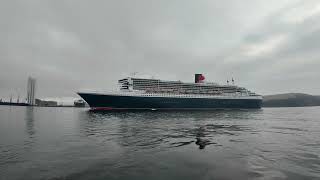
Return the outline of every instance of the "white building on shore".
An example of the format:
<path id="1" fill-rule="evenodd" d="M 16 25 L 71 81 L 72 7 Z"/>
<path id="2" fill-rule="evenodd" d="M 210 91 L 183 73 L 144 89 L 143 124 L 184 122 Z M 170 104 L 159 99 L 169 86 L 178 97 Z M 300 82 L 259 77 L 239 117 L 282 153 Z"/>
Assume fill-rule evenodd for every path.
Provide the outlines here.
<path id="1" fill-rule="evenodd" d="M 27 93 L 27 104 L 31 105 L 35 105 L 35 99 L 36 83 L 36 79 L 31 77 L 28 78 Z"/>

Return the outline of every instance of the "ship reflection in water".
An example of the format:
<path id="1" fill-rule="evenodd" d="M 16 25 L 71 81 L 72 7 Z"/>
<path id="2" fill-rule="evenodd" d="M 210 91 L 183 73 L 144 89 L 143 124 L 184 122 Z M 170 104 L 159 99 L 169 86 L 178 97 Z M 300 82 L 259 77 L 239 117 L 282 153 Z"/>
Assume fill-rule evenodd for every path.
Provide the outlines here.
<path id="1" fill-rule="evenodd" d="M 291 108 L 252 110 L 224 110 L 207 112 L 92 112 L 84 109 L 69 108 L 13 107 L 4 106 L 0 108 L 0 176 L 6 179 L 128 179 L 313 179 L 319 178 L 319 156 L 320 148 L 319 131 L 320 123 L 317 118 L 320 114 L 319 107 L 305 108 Z"/>
<path id="2" fill-rule="evenodd" d="M 119 124 L 120 128 L 119 129 L 121 135 L 125 135 L 123 139 L 121 137 L 120 141 L 122 145 L 129 146 L 148 147 L 148 145 L 162 145 L 163 142 L 168 142 L 166 144 L 168 148 L 185 146 L 193 144 L 203 150 L 208 145 L 222 146 L 216 143 L 215 140 L 216 136 L 227 135 L 231 136 L 236 134 L 237 131 L 248 131 L 251 129 L 236 125 L 228 124 L 214 124 L 217 122 L 211 121 L 206 121 L 207 123 L 203 124 L 203 118 L 210 120 L 213 117 L 220 118 L 224 118 L 225 115 L 230 116 L 241 116 L 242 119 L 250 119 L 250 116 L 257 114 L 262 113 L 262 110 L 219 110 L 215 111 L 197 112 L 199 111 L 187 112 L 172 111 L 166 112 L 111 112 L 91 111 L 87 112 L 90 119 L 98 119 L 108 117 L 120 119 L 120 122 L 125 121 L 125 124 Z M 92 131 L 91 124 L 90 125 L 90 131 L 86 132 L 88 136 L 95 135 L 95 133 L 101 134 L 101 132 Z M 159 132 L 159 128 L 163 130 L 169 130 L 170 134 L 162 134 Z M 167 122 L 174 120 L 180 126 L 175 126 L 174 122 Z M 189 139 L 189 141 L 178 141 L 183 139 Z M 135 120 L 127 122 L 127 120 L 131 118 Z M 151 133 L 146 136 L 145 133 Z M 127 141 L 132 139 L 134 141 Z M 113 121 L 108 123 L 114 123 Z M 167 126 L 171 124 L 173 126 Z M 100 128 L 94 129 L 99 130 Z"/>

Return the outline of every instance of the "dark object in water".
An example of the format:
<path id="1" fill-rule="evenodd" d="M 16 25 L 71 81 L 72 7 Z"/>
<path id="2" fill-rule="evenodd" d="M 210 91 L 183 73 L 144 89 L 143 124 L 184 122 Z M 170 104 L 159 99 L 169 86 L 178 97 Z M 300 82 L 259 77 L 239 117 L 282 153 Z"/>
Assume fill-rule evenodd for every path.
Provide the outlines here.
<path id="1" fill-rule="evenodd" d="M 206 139 L 202 139 L 199 137 L 197 137 L 196 140 L 195 144 L 198 145 L 199 145 L 199 149 L 204 149 L 206 145 L 213 144 L 211 143 L 210 142 L 210 141 Z"/>
<path id="2" fill-rule="evenodd" d="M 186 142 L 181 142 L 171 143 L 171 145 L 176 145 L 173 147 L 178 147 L 188 145 L 196 141 L 188 141 Z"/>

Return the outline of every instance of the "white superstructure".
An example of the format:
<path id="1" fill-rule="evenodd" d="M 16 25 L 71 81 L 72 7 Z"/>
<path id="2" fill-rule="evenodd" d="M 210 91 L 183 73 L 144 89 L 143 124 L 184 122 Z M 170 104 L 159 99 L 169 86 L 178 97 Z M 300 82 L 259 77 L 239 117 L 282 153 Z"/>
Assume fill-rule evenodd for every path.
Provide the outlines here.
<path id="1" fill-rule="evenodd" d="M 234 80 L 232 79 L 232 85 L 220 85 L 216 83 L 208 83 L 204 81 L 205 77 L 201 74 L 195 74 L 195 83 L 186 83 L 179 81 L 167 81 L 158 79 L 154 79 L 130 77 L 118 80 L 120 91 L 113 92 L 77 92 L 94 110 L 202 110 L 225 109 L 257 109 L 261 108 L 262 100 L 262 96 L 252 92 L 244 88 L 240 87 L 234 85 Z"/>
<path id="2" fill-rule="evenodd" d="M 139 94 L 142 96 L 171 96 L 188 98 L 189 97 L 213 97 L 217 98 L 220 97 L 227 98 L 225 97 L 233 98 L 237 97 L 238 98 L 262 98 L 261 96 L 248 90 L 244 88 L 233 85 L 220 85 L 216 83 L 187 83 L 179 81 L 167 81 L 156 79 L 137 78 L 133 77 L 128 77 L 118 81 L 121 91 L 126 94 Z"/>

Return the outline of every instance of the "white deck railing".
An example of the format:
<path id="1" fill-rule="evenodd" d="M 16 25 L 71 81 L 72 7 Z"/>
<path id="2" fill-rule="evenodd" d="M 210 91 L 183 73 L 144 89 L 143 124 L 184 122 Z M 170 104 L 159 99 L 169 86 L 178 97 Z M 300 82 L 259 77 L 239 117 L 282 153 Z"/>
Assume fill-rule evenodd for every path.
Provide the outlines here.
<path id="1" fill-rule="evenodd" d="M 89 90 L 91 91 L 81 92 L 83 93 L 98 94 L 105 95 L 124 96 L 130 96 L 149 97 L 164 97 L 183 98 L 208 98 L 227 99 L 262 99 L 262 96 L 258 95 L 240 94 L 224 94 L 218 95 L 198 94 L 183 94 L 163 93 L 147 93 L 139 91 L 127 91 L 129 92 L 123 91 L 93 91 Z"/>

